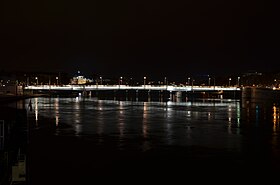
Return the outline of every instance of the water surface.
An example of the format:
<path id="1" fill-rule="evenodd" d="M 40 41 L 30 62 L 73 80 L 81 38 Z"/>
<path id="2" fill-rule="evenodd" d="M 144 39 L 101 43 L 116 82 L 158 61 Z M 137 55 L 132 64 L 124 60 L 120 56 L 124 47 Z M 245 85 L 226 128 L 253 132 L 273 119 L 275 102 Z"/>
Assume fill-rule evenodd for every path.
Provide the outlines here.
<path id="1" fill-rule="evenodd" d="M 252 102 L 233 99 L 198 99 L 194 101 L 170 101 L 166 102 L 148 101 L 133 101 L 101 100 L 94 98 L 77 97 L 73 98 L 61 98 L 57 97 L 49 98 L 40 97 L 32 100 L 34 106 L 32 111 L 28 111 L 30 134 L 29 141 L 30 145 L 29 154 L 30 184 L 67 183 L 76 183 L 81 184 L 107 178 L 114 178 L 116 182 L 127 182 L 129 178 L 143 180 L 143 175 L 153 180 L 162 181 L 165 176 L 168 180 L 181 179 L 187 175 L 189 179 L 203 180 L 195 177 L 199 174 L 208 175 L 217 182 L 222 180 L 222 174 L 228 178 L 233 173 L 238 174 L 235 179 L 258 179 L 258 175 L 268 181 L 273 179 L 267 178 L 266 174 L 272 174 L 279 171 L 279 104 L 275 102 L 256 101 Z M 214 171 L 221 174 L 218 178 Z"/>

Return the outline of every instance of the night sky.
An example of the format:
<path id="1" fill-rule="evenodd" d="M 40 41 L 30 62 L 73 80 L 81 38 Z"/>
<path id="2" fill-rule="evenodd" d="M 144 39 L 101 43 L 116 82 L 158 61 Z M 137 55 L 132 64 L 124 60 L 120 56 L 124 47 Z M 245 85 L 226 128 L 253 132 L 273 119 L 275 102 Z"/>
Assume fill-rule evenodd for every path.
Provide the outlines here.
<path id="1" fill-rule="evenodd" d="M 106 76 L 147 76 L 153 78 L 161 78 L 165 76 L 176 78 L 184 77 L 188 74 L 231 74 L 245 72 L 249 70 L 266 71 L 274 70 L 278 68 L 280 32 L 279 25 L 278 6 L 272 4 L 268 1 L 224 0 L 192 0 L 170 1 L 151 0 L 133 1 L 60 1 L 42 0 L 38 1 L 3 2 L 0 9 L 1 18 L 0 41 L 1 48 L 0 55 L 0 70 L 56 71 L 73 73 L 79 70 L 87 75 L 98 74 Z"/>

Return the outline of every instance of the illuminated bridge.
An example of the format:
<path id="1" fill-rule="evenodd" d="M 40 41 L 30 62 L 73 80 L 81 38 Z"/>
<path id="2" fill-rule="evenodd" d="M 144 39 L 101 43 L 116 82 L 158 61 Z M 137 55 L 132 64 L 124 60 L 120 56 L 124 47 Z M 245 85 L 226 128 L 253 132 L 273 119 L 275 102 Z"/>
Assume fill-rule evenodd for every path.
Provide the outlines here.
<path id="1" fill-rule="evenodd" d="M 37 86 L 30 86 L 24 87 L 24 92 L 28 94 L 52 94 L 75 95 L 90 96 L 104 98 L 110 97 L 131 98 L 153 98 L 157 99 L 160 98 L 166 99 L 181 98 L 190 98 L 194 97 L 205 98 L 231 98 L 254 99 L 258 98 L 273 99 L 280 98 L 280 90 L 272 88 L 252 87 L 223 86 L 183 86 L 161 85 L 143 85 L 139 86 L 117 85 L 39 85 Z"/>
<path id="2" fill-rule="evenodd" d="M 31 93 L 36 94 L 40 93 L 47 94 L 61 94 L 68 95 L 70 94 L 87 96 L 108 97 L 115 97 L 148 98 L 164 98 L 171 99 L 175 98 L 204 97 L 218 97 L 222 98 L 225 96 L 229 98 L 234 98 L 239 96 L 241 91 L 240 87 L 232 86 L 225 87 L 221 86 L 183 86 L 161 85 L 143 85 L 139 86 L 119 85 L 40 85 L 36 86 L 28 86 L 23 89 L 27 93 Z"/>
<path id="3" fill-rule="evenodd" d="M 174 86 L 164 85 L 160 86 L 146 85 L 138 86 L 118 85 L 65 85 L 61 86 L 53 85 L 41 85 L 36 86 L 29 86 L 25 87 L 25 90 L 31 90 L 50 91 L 48 90 L 57 91 L 82 91 L 80 92 L 87 91 L 94 91 L 99 90 L 97 91 L 108 90 L 152 90 L 161 91 L 178 92 L 182 91 L 186 92 L 191 91 L 237 91 L 242 90 L 238 87 L 232 86 L 233 87 L 213 86 Z"/>

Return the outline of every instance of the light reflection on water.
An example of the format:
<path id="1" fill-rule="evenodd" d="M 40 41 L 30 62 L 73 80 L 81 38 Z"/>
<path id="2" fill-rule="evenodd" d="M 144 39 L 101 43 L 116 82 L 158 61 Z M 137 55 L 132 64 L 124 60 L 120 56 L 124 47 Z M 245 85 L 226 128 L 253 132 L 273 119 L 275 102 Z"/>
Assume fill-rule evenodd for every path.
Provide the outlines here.
<path id="1" fill-rule="evenodd" d="M 78 173 L 83 177 L 88 175 L 88 179 L 92 178 L 92 169 L 95 173 L 100 171 L 106 175 L 114 173 L 128 176 L 138 170 L 138 175 L 142 177 L 143 169 L 137 167 L 146 165 L 151 175 L 155 171 L 165 172 L 164 177 L 173 172 L 176 177 L 180 171 L 183 178 L 186 173 L 180 169 L 186 167 L 194 174 L 208 174 L 214 165 L 220 166 L 221 172 L 237 172 L 230 173 L 230 178 L 236 175 L 244 174 L 248 171 L 263 172 L 258 167 L 264 164 L 274 164 L 279 167 L 280 145 L 279 130 L 280 118 L 279 111 L 280 107 L 279 102 L 250 102 L 224 99 L 220 100 L 208 99 L 182 102 L 178 101 L 159 102 L 153 101 L 135 101 L 101 100 L 94 98 L 85 98 L 81 97 L 73 98 L 40 98 L 32 99 L 32 102 L 37 102 L 37 107 L 27 113 L 31 126 L 31 132 L 36 140 L 32 145 L 35 152 L 33 156 L 34 161 L 33 168 L 35 172 L 42 166 L 48 165 L 52 171 L 54 165 L 62 165 L 56 170 L 57 174 L 64 171 L 64 177 L 68 177 L 68 173 Z M 44 164 L 37 164 L 37 160 L 45 161 L 43 157 L 49 158 Z M 39 138 L 37 133 L 47 133 Z M 52 129 L 44 130 L 48 124 Z M 262 169 L 274 169 L 269 166 Z M 213 177 L 216 181 L 216 170 Z M 72 170 L 68 164 L 74 165 Z M 49 170 L 45 170 L 48 177 Z M 200 173 L 205 168 L 205 173 Z M 199 170 L 195 171 L 198 165 Z M 49 149 L 46 145 L 50 145 Z"/>
<path id="2" fill-rule="evenodd" d="M 163 102 L 145 102 L 131 101 L 101 100 L 90 98 L 76 97 L 78 98 L 47 98 L 41 97 L 34 99 L 35 105 L 35 110 L 34 114 L 29 112 L 29 117 L 36 120 L 36 127 L 40 127 L 40 123 L 49 118 L 48 124 L 55 124 L 56 128 L 55 135 L 70 135 L 82 137 L 93 136 L 97 138 L 96 142 L 100 144 L 104 144 L 104 138 L 109 137 L 113 139 L 119 149 L 124 149 L 127 147 L 131 147 L 130 142 L 136 142 L 134 147 L 138 147 L 145 151 L 153 148 L 169 146 L 192 146 L 192 145 L 209 147 L 222 148 L 229 150 L 241 151 L 247 143 L 249 136 L 245 135 L 254 131 L 261 137 L 265 137 L 272 141 L 265 141 L 276 146 L 279 144 L 277 139 L 279 136 L 279 104 L 272 107 L 260 105 L 243 104 L 238 100 L 209 100 L 186 102 L 173 101 Z M 263 129 L 267 132 L 262 136 Z M 266 131 L 271 130 L 271 132 Z"/>
<path id="3" fill-rule="evenodd" d="M 106 138 L 111 138 L 117 148 L 121 149 L 133 148 L 144 151 L 171 146 L 199 146 L 217 148 L 222 148 L 226 150 L 238 152 L 244 150 L 249 146 L 257 146 L 255 149 L 259 150 L 267 144 L 274 146 L 272 153 L 278 154 L 279 136 L 279 105 L 275 104 L 257 104 L 245 103 L 238 100 L 202 100 L 186 102 L 173 101 L 163 102 L 149 102 L 106 100 L 100 100 L 93 98 L 85 98 L 81 97 L 73 98 L 48 98 L 40 97 L 33 100 L 35 104 L 35 112 L 29 112 L 29 119 L 35 119 L 35 128 L 41 128 L 41 123 L 54 124 L 56 127 L 54 134 L 60 136 L 67 135 L 81 137 L 92 137 L 96 138 L 95 142 L 101 145 L 106 144 Z"/>

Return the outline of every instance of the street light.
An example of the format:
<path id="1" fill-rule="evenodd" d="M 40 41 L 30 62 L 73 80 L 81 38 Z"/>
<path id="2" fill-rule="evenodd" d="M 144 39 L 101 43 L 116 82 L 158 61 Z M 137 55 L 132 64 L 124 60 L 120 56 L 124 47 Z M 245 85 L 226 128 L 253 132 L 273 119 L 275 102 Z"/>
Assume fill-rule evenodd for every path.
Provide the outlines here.
<path id="1" fill-rule="evenodd" d="M 144 88 L 146 84 L 146 76 L 144 76 Z"/>
<path id="2" fill-rule="evenodd" d="M 239 88 L 240 84 L 240 77 L 238 75 L 238 81 L 237 85 Z"/>
<path id="3" fill-rule="evenodd" d="M 58 86 L 58 77 L 56 77 L 56 80 Z"/>
<path id="4" fill-rule="evenodd" d="M 188 85 L 190 85 L 190 77 L 188 77 Z"/>
<path id="5" fill-rule="evenodd" d="M 38 77 L 35 77 L 36 83 L 37 86 L 38 84 Z"/>
<path id="6" fill-rule="evenodd" d="M 230 87 L 231 78 L 229 78 L 229 85 Z"/>
<path id="7" fill-rule="evenodd" d="M 211 78 L 209 76 L 208 81 L 208 86 L 210 86 L 210 82 Z"/>
<path id="8" fill-rule="evenodd" d="M 102 86 L 102 76 L 100 76 L 100 83 Z"/>
<path id="9" fill-rule="evenodd" d="M 122 78 L 124 77 L 120 77 L 119 84 L 120 85 L 122 85 Z"/>

